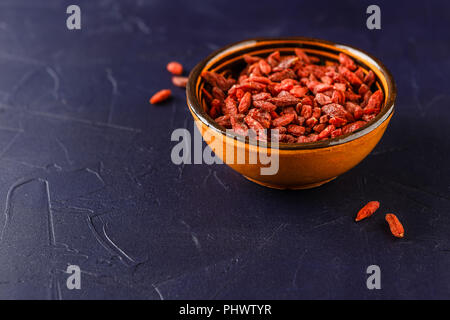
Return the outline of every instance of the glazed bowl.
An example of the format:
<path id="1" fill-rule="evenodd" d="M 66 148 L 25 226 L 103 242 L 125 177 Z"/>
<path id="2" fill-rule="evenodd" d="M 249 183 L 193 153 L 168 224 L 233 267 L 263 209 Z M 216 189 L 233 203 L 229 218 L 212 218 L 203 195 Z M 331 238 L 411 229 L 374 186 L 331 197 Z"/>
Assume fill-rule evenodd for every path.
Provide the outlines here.
<path id="1" fill-rule="evenodd" d="M 368 155 L 381 139 L 393 115 L 396 87 L 392 76 L 385 66 L 377 59 L 364 51 L 350 46 L 317 39 L 305 38 L 279 38 L 277 39 L 251 39 L 232 44 L 213 53 L 197 65 L 190 74 L 186 90 L 188 107 L 203 138 L 214 152 L 217 158 L 248 179 L 264 186 L 281 189 L 305 189 L 319 186 L 334 179 L 354 167 Z M 206 102 L 202 89 L 206 83 L 201 76 L 202 71 L 214 71 L 220 73 L 230 70 L 238 72 L 244 67 L 243 55 L 247 54 L 265 57 L 277 49 L 282 54 L 294 54 L 294 48 L 301 48 L 309 55 L 319 57 L 323 61 L 337 61 L 340 51 L 354 59 L 358 66 L 362 67 L 366 73 L 371 69 L 377 78 L 371 90 L 382 89 L 385 99 L 381 111 L 374 119 L 356 131 L 331 139 L 308 143 L 280 143 L 276 145 L 241 136 L 219 125 L 208 115 Z M 258 155 L 265 152 L 278 161 L 278 169 L 275 173 L 263 174 L 261 169 L 269 166 L 267 159 L 263 162 Z M 239 161 L 238 155 L 245 154 L 245 161 Z M 257 161 L 247 161 L 256 157 Z"/>

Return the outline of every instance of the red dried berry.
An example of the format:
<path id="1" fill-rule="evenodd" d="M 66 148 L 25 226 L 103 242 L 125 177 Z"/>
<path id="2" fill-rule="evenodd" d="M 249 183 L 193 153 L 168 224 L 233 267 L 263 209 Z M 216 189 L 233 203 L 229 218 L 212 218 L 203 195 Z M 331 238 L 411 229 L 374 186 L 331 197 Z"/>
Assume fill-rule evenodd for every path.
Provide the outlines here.
<path id="1" fill-rule="evenodd" d="M 328 125 L 325 129 L 320 132 L 318 138 L 321 139 L 328 138 L 326 137 L 330 136 L 331 132 L 335 130 L 336 129 L 334 125 Z"/>
<path id="2" fill-rule="evenodd" d="M 285 126 L 289 124 L 294 120 L 295 116 L 292 114 L 285 114 L 272 121 L 272 125 L 275 127 L 281 126 Z"/>
<path id="3" fill-rule="evenodd" d="M 382 101 L 384 97 L 383 92 L 380 90 L 378 90 L 372 94 L 367 104 L 366 108 L 373 109 L 380 109 Z"/>
<path id="4" fill-rule="evenodd" d="M 314 127 L 318 122 L 317 118 L 313 117 L 310 118 L 305 121 L 307 122 L 305 122 L 307 127 Z"/>
<path id="5" fill-rule="evenodd" d="M 150 103 L 153 104 L 157 104 L 162 102 L 166 100 L 171 97 L 171 90 L 169 89 L 163 89 L 154 94 L 150 99 Z"/>
<path id="6" fill-rule="evenodd" d="M 331 138 L 335 138 L 343 134 L 342 131 L 342 129 L 340 128 L 338 129 L 337 129 L 331 132 Z"/>
<path id="7" fill-rule="evenodd" d="M 386 214 L 385 219 L 388 223 L 390 228 L 391 233 L 396 237 L 399 238 L 403 238 L 404 236 L 404 228 L 403 226 L 396 216 L 396 215 L 389 213 L 390 214 Z"/>
<path id="8" fill-rule="evenodd" d="M 224 108 L 223 113 L 226 115 L 234 116 L 237 115 L 237 103 L 233 98 L 229 97 L 228 96 L 225 100 Z"/>
<path id="9" fill-rule="evenodd" d="M 188 77 L 174 76 L 172 78 L 172 82 L 175 86 L 182 87 L 186 87 L 188 81 Z"/>
<path id="10" fill-rule="evenodd" d="M 364 126 L 367 122 L 363 121 L 356 121 L 356 122 L 349 124 L 343 127 L 342 130 L 343 134 L 346 134 L 354 131 Z"/>
<path id="11" fill-rule="evenodd" d="M 326 95 L 322 93 L 317 93 L 316 97 L 315 95 L 315 100 L 321 105 L 325 105 L 330 104 L 332 103 L 332 99 Z"/>
<path id="12" fill-rule="evenodd" d="M 303 135 L 305 132 L 305 127 L 293 124 L 292 124 L 288 126 L 288 132 L 294 135 L 299 136 Z"/>
<path id="13" fill-rule="evenodd" d="M 275 111 L 277 108 L 277 106 L 273 104 L 272 103 L 267 101 L 257 100 L 258 101 L 253 101 L 253 104 L 254 106 L 270 112 L 273 111 Z"/>
<path id="14" fill-rule="evenodd" d="M 248 64 L 252 64 L 257 62 L 261 59 L 258 57 L 253 56 L 246 54 L 244 55 L 243 56 L 243 57 L 246 63 Z"/>
<path id="15" fill-rule="evenodd" d="M 253 101 L 264 100 L 270 99 L 272 97 L 269 93 L 265 92 L 263 92 L 256 94 L 252 95 L 252 99 Z"/>
<path id="16" fill-rule="evenodd" d="M 311 117 L 312 115 L 312 107 L 309 105 L 303 105 L 302 107 L 301 116 L 306 118 L 307 119 Z"/>
<path id="17" fill-rule="evenodd" d="M 339 67 L 339 72 L 354 86 L 358 87 L 362 84 L 362 80 L 358 78 L 355 74 L 345 67 Z"/>
<path id="18" fill-rule="evenodd" d="M 309 89 L 307 87 L 295 86 L 290 90 L 290 92 L 291 94 L 298 98 L 302 98 L 303 97 L 308 93 Z"/>
<path id="19" fill-rule="evenodd" d="M 267 74 L 269 74 L 271 72 L 272 68 L 264 59 L 260 59 L 262 60 L 259 60 L 259 67 L 262 73 Z"/>
<path id="20" fill-rule="evenodd" d="M 368 217 L 369 217 L 379 208 L 380 204 L 378 201 L 369 201 L 364 207 L 360 209 L 355 220 L 355 221 L 359 221 Z"/>
<path id="21" fill-rule="evenodd" d="M 366 85 L 370 88 L 375 81 L 375 75 L 372 70 L 370 70 L 363 80 Z"/>
<path id="22" fill-rule="evenodd" d="M 226 115 L 224 116 L 222 116 L 215 119 L 215 122 L 220 125 L 226 128 L 230 128 L 231 126 L 230 116 Z"/>
<path id="23" fill-rule="evenodd" d="M 169 72 L 175 75 L 181 75 L 183 72 L 183 67 L 180 63 L 173 61 L 174 62 L 169 62 L 166 67 Z"/>
<path id="24" fill-rule="evenodd" d="M 339 61 L 341 65 L 347 68 L 352 71 L 356 70 L 357 67 L 354 61 L 349 57 L 345 54 L 344 53 L 340 53 L 339 56 Z"/>
<path id="25" fill-rule="evenodd" d="M 238 108 L 239 113 L 243 113 L 247 112 L 251 104 L 251 102 L 252 96 L 250 92 L 246 92 L 242 98 L 241 99 Z"/>
<path id="26" fill-rule="evenodd" d="M 248 126 L 250 128 L 256 131 L 256 132 L 263 131 L 264 129 L 264 128 L 257 120 L 252 117 L 248 116 L 247 115 L 244 119 Z"/>

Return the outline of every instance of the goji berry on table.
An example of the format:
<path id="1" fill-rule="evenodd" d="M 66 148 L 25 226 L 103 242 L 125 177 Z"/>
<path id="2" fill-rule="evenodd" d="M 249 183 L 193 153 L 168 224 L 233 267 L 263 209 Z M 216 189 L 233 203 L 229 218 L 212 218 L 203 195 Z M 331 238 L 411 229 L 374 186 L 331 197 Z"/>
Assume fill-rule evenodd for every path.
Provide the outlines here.
<path id="1" fill-rule="evenodd" d="M 404 236 L 404 228 L 403 226 L 395 214 L 388 213 L 390 214 L 386 214 L 385 219 L 388 222 L 390 230 L 393 235 L 398 238 L 403 238 Z"/>
<path id="2" fill-rule="evenodd" d="M 167 63 L 167 67 L 166 67 L 169 72 L 175 75 L 181 75 L 183 72 L 183 66 L 178 62 L 174 61 Z"/>
<path id="3" fill-rule="evenodd" d="M 154 94 L 150 99 L 150 103 L 153 104 L 157 104 L 162 102 L 168 99 L 171 95 L 171 90 L 169 89 L 163 89 Z"/>
<path id="4" fill-rule="evenodd" d="M 369 201 L 364 207 L 360 209 L 356 217 L 355 221 L 359 221 L 361 220 L 369 217 L 379 208 L 380 204 L 378 201 Z"/>
<path id="5" fill-rule="evenodd" d="M 182 87 L 186 87 L 188 81 L 188 77 L 174 76 L 172 78 L 172 82 L 175 86 Z"/>

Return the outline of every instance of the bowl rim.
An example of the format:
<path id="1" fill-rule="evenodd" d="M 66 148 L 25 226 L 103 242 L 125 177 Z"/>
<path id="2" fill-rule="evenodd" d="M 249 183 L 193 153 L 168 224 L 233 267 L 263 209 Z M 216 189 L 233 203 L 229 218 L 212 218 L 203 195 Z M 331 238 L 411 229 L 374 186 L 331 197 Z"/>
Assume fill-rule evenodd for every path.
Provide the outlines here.
<path id="1" fill-rule="evenodd" d="M 192 114 L 200 120 L 205 125 L 219 133 L 227 137 L 243 142 L 247 145 L 285 150 L 299 150 L 323 148 L 339 145 L 350 142 L 363 136 L 369 133 L 378 127 L 392 115 L 397 92 L 396 84 L 391 73 L 383 63 L 375 57 L 363 50 L 353 46 L 321 39 L 306 37 L 262 37 L 243 40 L 233 43 L 216 50 L 201 61 L 190 72 L 186 89 L 187 104 Z M 367 60 L 381 72 L 385 78 L 387 85 L 387 98 L 384 107 L 376 117 L 364 126 L 350 133 L 334 138 L 315 142 L 301 143 L 279 143 L 273 147 L 270 142 L 265 142 L 243 136 L 225 129 L 212 120 L 208 114 L 206 113 L 195 92 L 196 83 L 201 73 L 208 64 L 217 57 L 230 51 L 237 52 L 252 45 L 255 45 L 261 42 L 270 42 L 272 41 L 281 44 L 290 41 L 297 41 L 330 45 L 341 51 L 353 52 L 361 61 L 363 56 L 365 60 Z"/>

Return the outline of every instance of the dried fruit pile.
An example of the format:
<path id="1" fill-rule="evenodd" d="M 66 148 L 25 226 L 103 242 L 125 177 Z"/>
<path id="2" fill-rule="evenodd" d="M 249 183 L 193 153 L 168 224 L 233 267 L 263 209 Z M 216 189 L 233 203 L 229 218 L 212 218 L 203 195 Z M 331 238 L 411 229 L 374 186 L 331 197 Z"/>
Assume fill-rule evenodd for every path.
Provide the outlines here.
<path id="1" fill-rule="evenodd" d="M 232 128 L 236 133 L 247 135 L 249 130 L 253 130 L 258 134 L 258 139 L 265 140 L 270 137 L 261 130 L 268 129 L 279 129 L 278 138 L 280 142 L 293 143 L 313 142 L 337 137 L 356 130 L 372 120 L 381 110 L 384 98 L 381 90 L 371 92 L 376 77 L 372 71 L 366 72 L 355 64 L 353 60 L 342 52 L 339 56 L 339 63 L 330 61 L 320 66 L 321 60 L 314 56 L 309 56 L 300 49 L 295 49 L 295 55 L 282 56 L 278 50 L 264 58 L 244 54 L 246 66 L 240 73 L 237 80 L 214 72 L 204 71 L 201 75 L 208 84 L 203 90 L 203 94 L 209 106 L 209 115 L 220 125 L 226 128 Z"/>

